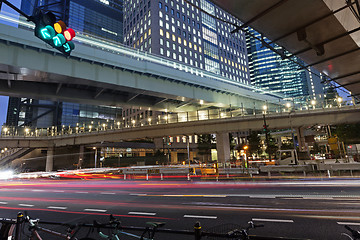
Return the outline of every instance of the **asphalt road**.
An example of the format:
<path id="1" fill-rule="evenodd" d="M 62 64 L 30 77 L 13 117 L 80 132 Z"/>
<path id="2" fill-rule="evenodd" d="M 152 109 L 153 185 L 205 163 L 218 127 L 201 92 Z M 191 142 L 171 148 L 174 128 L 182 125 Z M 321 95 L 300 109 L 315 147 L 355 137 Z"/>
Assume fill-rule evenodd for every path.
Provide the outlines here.
<path id="1" fill-rule="evenodd" d="M 27 211 L 31 217 L 49 221 L 92 223 L 93 221 L 106 222 L 111 214 L 121 219 L 123 225 L 145 226 L 147 221 L 166 222 L 165 228 L 192 230 L 195 222 L 200 221 L 203 230 L 220 231 L 227 231 L 237 226 L 246 226 L 247 222 L 251 220 L 258 224 L 263 223 L 265 227 L 251 230 L 251 234 L 267 236 L 280 236 L 288 238 L 329 239 L 340 239 L 341 232 L 347 232 L 344 227 L 345 223 L 360 231 L 360 180 L 304 181 L 241 182 L 171 182 L 104 180 L 85 181 L 79 180 L 30 180 L 26 181 L 0 181 L 0 217 L 15 218 L 18 211 Z M 159 234 L 157 239 L 195 239 L 189 236 L 165 235 Z M 125 237 L 121 239 L 132 239 Z"/>

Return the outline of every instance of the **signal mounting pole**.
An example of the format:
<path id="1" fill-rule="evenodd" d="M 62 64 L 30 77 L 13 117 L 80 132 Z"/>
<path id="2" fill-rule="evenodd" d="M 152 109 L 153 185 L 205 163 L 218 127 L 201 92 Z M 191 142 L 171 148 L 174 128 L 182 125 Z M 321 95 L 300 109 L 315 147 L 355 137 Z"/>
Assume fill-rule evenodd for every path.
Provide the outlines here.
<path id="1" fill-rule="evenodd" d="M 266 151 L 268 154 L 270 159 L 270 157 L 271 157 L 269 153 L 269 143 L 268 130 L 266 122 L 265 112 L 263 115 L 264 126 L 263 127 L 265 132 L 266 146 Z"/>

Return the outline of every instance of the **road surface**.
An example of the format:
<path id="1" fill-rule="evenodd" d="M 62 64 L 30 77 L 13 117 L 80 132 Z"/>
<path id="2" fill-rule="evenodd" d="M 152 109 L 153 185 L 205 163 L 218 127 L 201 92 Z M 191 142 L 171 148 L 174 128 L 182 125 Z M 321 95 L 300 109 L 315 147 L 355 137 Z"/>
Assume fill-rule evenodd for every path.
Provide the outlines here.
<path id="1" fill-rule="evenodd" d="M 100 180 L 87 181 L 77 180 L 28 180 L 20 181 L 2 181 L 0 187 L 0 217 L 15 218 L 18 211 L 26 211 L 34 218 L 51 221 L 92 223 L 93 219 L 102 222 L 107 221 L 109 213 L 119 217 L 124 225 L 144 226 L 147 221 L 166 222 L 166 228 L 185 229 L 192 229 L 195 222 L 200 220 L 203 230 L 221 230 L 232 224 L 243 226 L 250 220 L 265 224 L 264 228 L 255 229 L 250 233 L 258 235 L 316 239 L 340 239 L 341 232 L 346 232 L 344 225 L 348 224 L 356 229 L 360 229 L 360 180 L 297 181 L 245 182 L 188 182 Z M 187 236 L 172 236 L 171 239 L 194 239 Z M 169 239 L 168 236 L 158 235 L 159 239 Z"/>

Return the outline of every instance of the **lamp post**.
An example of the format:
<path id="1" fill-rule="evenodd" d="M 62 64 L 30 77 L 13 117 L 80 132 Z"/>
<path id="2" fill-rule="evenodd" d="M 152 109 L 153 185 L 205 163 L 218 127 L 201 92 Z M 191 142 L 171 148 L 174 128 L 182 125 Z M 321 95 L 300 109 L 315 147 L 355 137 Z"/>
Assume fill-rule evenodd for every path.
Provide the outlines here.
<path id="1" fill-rule="evenodd" d="M 263 110 L 263 123 L 264 121 L 263 130 L 265 131 L 266 147 L 266 151 L 268 154 L 270 159 L 270 157 L 271 157 L 269 153 L 269 142 L 268 131 L 267 127 L 268 127 L 266 123 L 266 115 L 265 117 L 266 113 L 267 107 L 265 104 L 263 107 L 264 112 Z"/>
<path id="2" fill-rule="evenodd" d="M 292 113 L 294 112 L 294 109 L 291 109 L 291 111 L 289 111 L 289 120 L 290 124 L 291 132 L 293 143 L 295 157 L 295 161 L 296 165 L 298 163 L 297 158 L 298 160 L 297 156 L 297 152 L 295 143 L 295 139 L 292 125 L 291 114 Z"/>
<path id="3" fill-rule="evenodd" d="M 95 147 L 92 148 L 95 150 L 95 155 L 94 168 L 98 167 L 97 166 L 97 148 Z"/>

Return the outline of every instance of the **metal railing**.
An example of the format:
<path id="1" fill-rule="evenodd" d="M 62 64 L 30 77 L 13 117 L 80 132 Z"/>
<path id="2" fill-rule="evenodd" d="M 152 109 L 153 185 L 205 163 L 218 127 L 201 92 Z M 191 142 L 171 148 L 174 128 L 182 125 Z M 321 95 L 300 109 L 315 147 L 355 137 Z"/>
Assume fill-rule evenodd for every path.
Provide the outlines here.
<path id="1" fill-rule="evenodd" d="M 92 123 L 88 124 L 82 123 L 77 123 L 72 126 L 67 126 L 63 125 L 57 126 L 53 126 L 46 128 L 34 128 L 28 127 L 2 126 L 1 131 L 1 137 L 33 137 L 56 136 L 78 134 L 82 134 L 96 132 L 114 131 L 114 130 L 144 127 L 164 124 L 181 123 L 208 120 L 217 120 L 233 118 L 256 117 L 261 117 L 265 114 L 269 116 L 277 114 L 284 114 L 289 115 L 297 113 L 312 113 L 327 109 L 345 109 L 354 108 L 355 105 L 353 101 L 343 102 L 333 102 L 330 104 L 326 101 L 315 104 L 312 102 L 294 105 L 284 104 L 286 105 L 267 109 L 266 104 L 262 110 L 256 109 L 245 109 L 241 108 L 227 109 L 211 109 L 177 113 L 163 112 L 162 114 L 155 116 L 145 116 L 134 119 L 127 118 L 107 120 L 103 122 Z"/>

